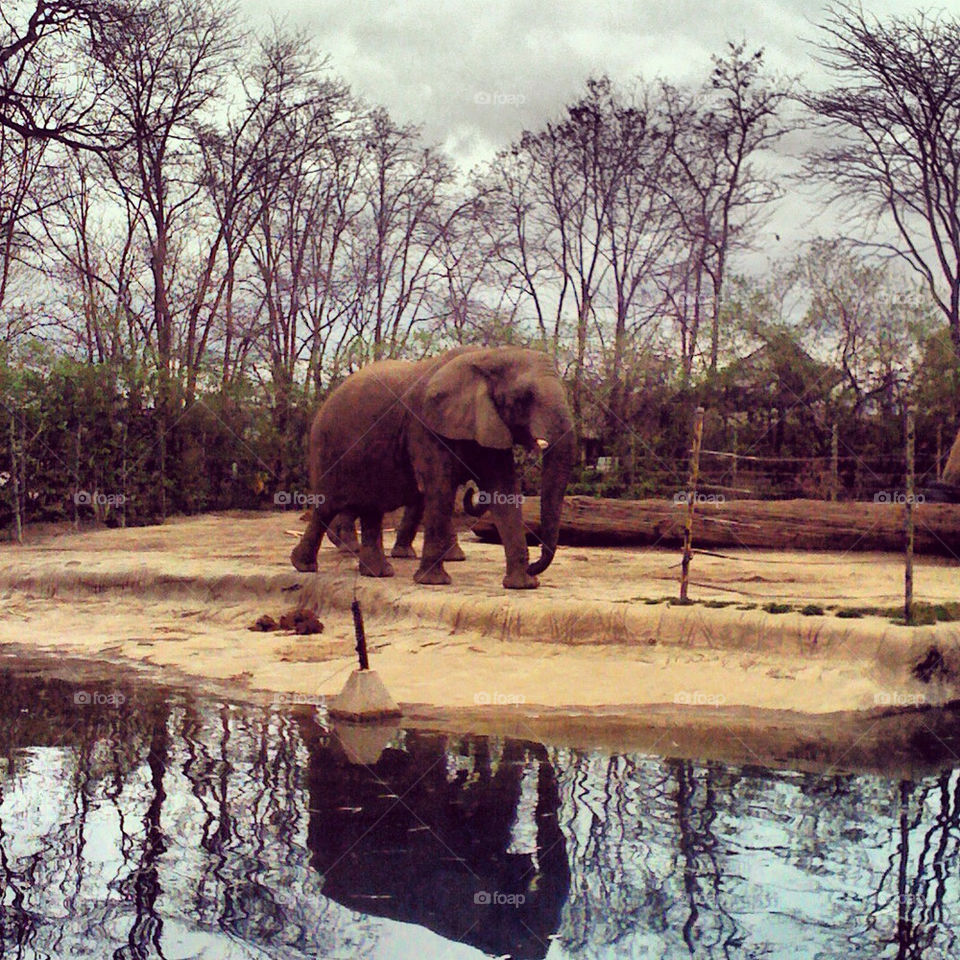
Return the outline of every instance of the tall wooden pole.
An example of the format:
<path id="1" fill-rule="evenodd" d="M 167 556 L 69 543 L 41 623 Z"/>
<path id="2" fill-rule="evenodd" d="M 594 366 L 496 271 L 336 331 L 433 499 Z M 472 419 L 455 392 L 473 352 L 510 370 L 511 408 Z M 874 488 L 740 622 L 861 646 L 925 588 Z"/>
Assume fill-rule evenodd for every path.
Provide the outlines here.
<path id="1" fill-rule="evenodd" d="M 831 445 L 831 472 L 830 501 L 837 501 L 839 484 L 838 467 L 838 426 L 835 421 L 832 426 Z"/>
<path id="2" fill-rule="evenodd" d="M 689 568 L 692 555 L 692 535 L 699 468 L 699 459 L 702 442 L 704 411 L 703 406 L 698 406 L 695 414 L 693 434 L 693 442 L 691 451 L 688 489 L 686 493 L 687 499 L 687 513 L 685 522 L 680 591 L 680 602 L 685 603 L 688 599 Z"/>
<path id="3" fill-rule="evenodd" d="M 911 406 L 906 413 L 906 479 L 904 520 L 905 524 L 905 563 L 904 586 L 904 613 L 905 623 L 910 624 L 912 620 L 913 588 L 914 519 L 915 455 L 915 410 Z"/>

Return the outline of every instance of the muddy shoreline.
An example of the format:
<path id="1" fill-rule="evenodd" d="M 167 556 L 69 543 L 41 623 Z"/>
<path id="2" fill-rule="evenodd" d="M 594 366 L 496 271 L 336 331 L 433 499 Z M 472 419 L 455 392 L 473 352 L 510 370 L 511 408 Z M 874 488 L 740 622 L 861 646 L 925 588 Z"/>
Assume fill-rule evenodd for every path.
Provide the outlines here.
<path id="1" fill-rule="evenodd" d="M 588 751 L 599 750 L 610 753 L 643 753 L 676 759 L 791 770 L 815 774 L 864 774 L 913 779 L 960 765 L 960 705 L 960 700 L 942 707 L 906 707 L 840 712 L 812 717 L 793 711 L 745 708 L 716 708 L 710 717 L 669 704 L 653 704 L 635 708 L 553 708 L 532 704 L 461 708 L 403 703 L 404 716 L 396 721 L 364 725 L 325 721 L 347 752 L 362 762 L 369 762 L 401 728 L 459 735 L 504 737 Z M 0 671 L 64 681 L 107 694 L 133 689 L 138 700 L 178 696 L 195 696 L 252 707 L 325 715 L 324 698 L 293 697 L 229 681 L 213 681 L 172 668 L 161 668 L 124 658 L 89 659 L 48 651 L 40 653 L 8 643 L 0 652 Z"/>

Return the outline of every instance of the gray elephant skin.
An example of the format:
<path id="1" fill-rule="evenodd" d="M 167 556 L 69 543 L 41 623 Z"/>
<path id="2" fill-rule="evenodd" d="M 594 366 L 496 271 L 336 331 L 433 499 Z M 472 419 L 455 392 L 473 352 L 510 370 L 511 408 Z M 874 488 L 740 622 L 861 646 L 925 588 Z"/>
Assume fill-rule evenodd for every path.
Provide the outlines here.
<path id="1" fill-rule="evenodd" d="M 290 560 L 299 571 L 313 571 L 322 538 L 339 512 L 355 514 L 361 522 L 360 573 L 377 577 L 394 575 L 382 545 L 382 514 L 405 505 L 416 515 L 423 511 L 424 545 L 414 581 L 424 584 L 449 584 L 451 579 L 442 565 L 454 542 L 452 521 L 456 488 L 472 480 L 482 495 L 464 505 L 474 516 L 489 510 L 501 536 L 506 560 L 505 588 L 533 589 L 555 555 L 564 492 L 578 450 L 566 392 L 549 356 L 538 351 L 513 346 L 454 350 L 420 362 L 390 360 L 376 362 L 355 373 L 331 393 L 314 418 L 309 441 L 310 485 L 318 503 Z M 521 510 L 522 497 L 513 457 L 514 444 L 542 453 L 540 558 L 531 564 Z"/>

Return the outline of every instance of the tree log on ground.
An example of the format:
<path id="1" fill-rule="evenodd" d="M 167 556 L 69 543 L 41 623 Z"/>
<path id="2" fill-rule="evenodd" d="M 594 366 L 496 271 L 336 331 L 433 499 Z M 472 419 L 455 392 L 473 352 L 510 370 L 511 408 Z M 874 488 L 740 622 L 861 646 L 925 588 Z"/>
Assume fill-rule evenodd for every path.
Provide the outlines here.
<path id="1" fill-rule="evenodd" d="M 695 549 L 742 548 L 788 550 L 871 551 L 902 551 L 904 546 L 904 505 L 893 503 L 855 502 L 730 500 L 722 503 L 697 503 L 692 537 Z M 569 495 L 564 502 L 559 541 L 561 545 L 681 547 L 687 505 L 659 499 L 633 501 Z M 960 558 L 960 505 L 921 503 L 915 507 L 915 553 Z M 539 497 L 526 497 L 523 506 L 524 519 L 529 531 L 528 540 L 536 544 L 539 527 Z M 484 542 L 498 542 L 498 533 L 488 514 L 472 524 L 473 532 Z"/>

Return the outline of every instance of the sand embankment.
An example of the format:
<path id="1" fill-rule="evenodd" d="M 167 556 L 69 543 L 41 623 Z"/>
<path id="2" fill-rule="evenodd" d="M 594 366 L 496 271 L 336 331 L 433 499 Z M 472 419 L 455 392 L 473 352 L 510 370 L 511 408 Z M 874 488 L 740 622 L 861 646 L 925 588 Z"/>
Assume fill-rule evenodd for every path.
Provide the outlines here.
<path id="1" fill-rule="evenodd" d="M 838 711 L 868 711 L 953 701 L 960 690 L 960 623 L 907 628 L 878 615 L 857 619 L 766 613 L 759 607 L 772 601 L 842 607 L 896 605 L 902 590 L 902 563 L 896 555 L 744 551 L 695 558 L 690 596 L 729 607 L 669 606 L 664 598 L 676 596 L 678 554 L 653 548 L 562 548 L 535 592 L 503 591 L 501 548 L 462 537 L 468 560 L 447 566 L 455 582 L 450 587 L 422 587 L 411 582 L 416 560 L 394 561 L 397 577 L 378 581 L 355 577 L 355 561 L 323 546 L 318 575 L 300 575 L 287 564 L 296 514 L 234 514 L 174 520 L 164 526 L 55 536 L 25 547 L 0 547 L 0 642 L 85 657 L 149 663 L 175 674 L 230 683 L 292 703 L 337 694 L 355 662 L 349 606 L 356 590 L 365 614 L 373 664 L 393 694 L 413 714 L 456 708 L 476 716 L 503 706 L 523 712 L 630 714 L 651 706 L 706 718 L 755 708 L 823 715 Z M 936 603 L 959 600 L 957 563 L 926 557 L 917 563 L 916 597 Z M 277 615 L 300 604 L 316 606 L 327 629 L 319 636 L 250 632 L 248 625 L 261 614 Z"/>

